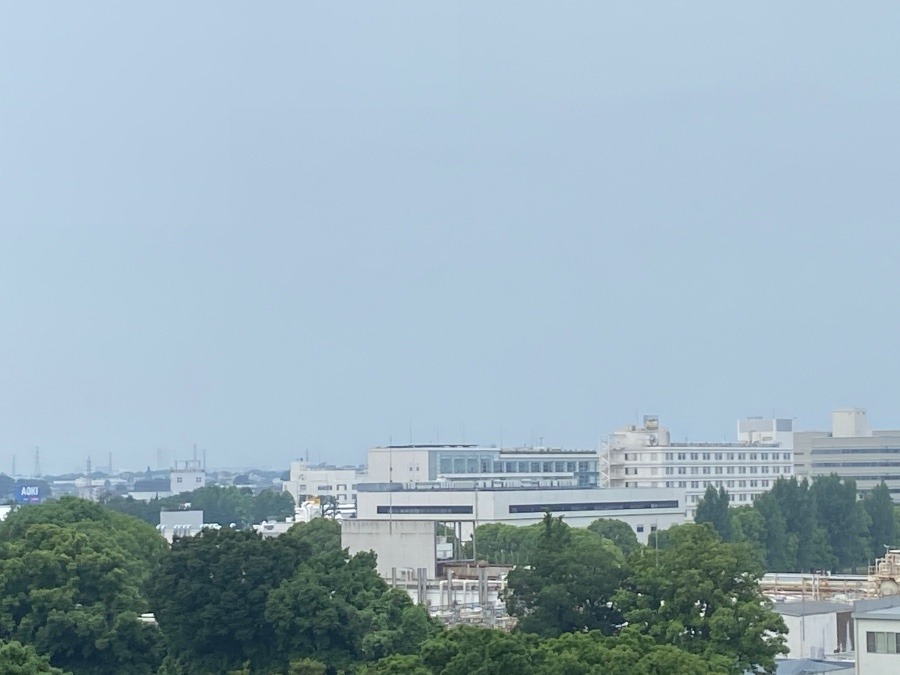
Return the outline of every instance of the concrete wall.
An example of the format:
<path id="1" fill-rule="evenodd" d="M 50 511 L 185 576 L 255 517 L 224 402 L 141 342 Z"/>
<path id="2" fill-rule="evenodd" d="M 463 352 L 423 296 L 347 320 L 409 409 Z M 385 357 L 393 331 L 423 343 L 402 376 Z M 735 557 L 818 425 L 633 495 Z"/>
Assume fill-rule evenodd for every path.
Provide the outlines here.
<path id="1" fill-rule="evenodd" d="M 782 615 L 788 630 L 787 643 L 789 650 L 788 658 L 820 658 L 824 655 L 832 655 L 838 647 L 837 638 L 837 613 L 827 613 L 802 616 Z"/>
<path id="2" fill-rule="evenodd" d="M 419 568 L 426 568 L 430 579 L 434 577 L 436 569 L 435 538 L 435 523 L 431 521 L 397 521 L 352 519 L 341 522 L 341 545 L 352 554 L 364 551 L 375 551 L 377 555 L 377 571 L 384 578 L 391 579 L 395 567 L 403 578 Z"/>
<path id="3" fill-rule="evenodd" d="M 855 620 L 857 652 L 857 675 L 897 675 L 900 671 L 900 654 L 891 654 L 869 653 L 867 649 L 867 640 L 866 635 L 868 631 L 893 633 L 900 632 L 900 620 L 880 619 L 870 619 L 863 616 L 857 616 Z"/>

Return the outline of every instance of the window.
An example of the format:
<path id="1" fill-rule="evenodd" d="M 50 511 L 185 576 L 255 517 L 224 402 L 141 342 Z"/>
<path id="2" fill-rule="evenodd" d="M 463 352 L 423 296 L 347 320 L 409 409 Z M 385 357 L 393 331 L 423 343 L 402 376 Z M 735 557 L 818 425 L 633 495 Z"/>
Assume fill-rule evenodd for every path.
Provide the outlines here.
<path id="1" fill-rule="evenodd" d="M 723 467 L 719 466 L 718 465 L 715 469 L 714 473 L 718 475 L 721 475 L 723 472 Z"/>
<path id="2" fill-rule="evenodd" d="M 726 473 L 729 474 L 734 474 L 735 472 L 734 467 L 730 466 L 726 468 Z"/>
<path id="3" fill-rule="evenodd" d="M 686 458 L 686 453 L 682 452 L 678 452 L 680 453 L 677 453 L 677 459 L 680 460 L 685 460 Z"/>
<path id="4" fill-rule="evenodd" d="M 686 488 L 687 484 L 687 482 L 685 481 L 678 481 L 678 483 L 677 487 L 680 488 Z"/>
<path id="5" fill-rule="evenodd" d="M 346 490 L 346 484 L 338 484 L 337 487 L 338 490 Z"/>
<path id="6" fill-rule="evenodd" d="M 670 475 L 674 474 L 674 468 L 672 467 L 666 467 L 665 469 L 665 473 L 666 475 Z"/>
<path id="7" fill-rule="evenodd" d="M 776 466 L 772 467 L 772 473 L 777 474 L 781 473 L 780 472 L 780 468 L 779 466 Z"/>
<path id="8" fill-rule="evenodd" d="M 699 488 L 699 481 L 691 481 L 691 488 Z"/>
<path id="9" fill-rule="evenodd" d="M 709 475 L 711 472 L 711 467 L 707 466 L 704 466 L 702 469 L 702 473 L 706 475 Z"/>
<path id="10" fill-rule="evenodd" d="M 177 483 L 182 483 L 183 481 L 182 477 L 177 477 L 176 480 Z"/>
<path id="11" fill-rule="evenodd" d="M 761 481 L 761 486 L 764 487 L 769 487 L 770 485 L 770 481 L 767 479 Z"/>
<path id="12" fill-rule="evenodd" d="M 707 461 L 711 459 L 711 455 L 709 452 L 705 452 L 703 453 L 702 454 L 702 459 Z"/>
<path id="13" fill-rule="evenodd" d="M 717 461 L 721 461 L 723 458 L 723 453 L 719 452 L 715 453 L 715 458 Z"/>
<path id="14" fill-rule="evenodd" d="M 699 468 L 697 467 L 691 467 L 690 471 L 691 475 L 697 475 L 699 472 Z"/>
<path id="15" fill-rule="evenodd" d="M 721 480 L 715 480 L 714 483 L 716 487 L 720 487 L 720 489 L 723 485 L 723 481 Z"/>
<path id="16" fill-rule="evenodd" d="M 792 473 L 792 471 L 791 467 L 784 467 L 783 469 L 783 473 L 787 475 Z"/>
<path id="17" fill-rule="evenodd" d="M 739 501 L 744 502 L 748 501 L 747 500 L 747 495 L 742 493 L 742 494 L 739 495 Z"/>
<path id="18" fill-rule="evenodd" d="M 729 452 L 728 454 L 727 452 L 727 460 L 729 460 L 733 461 L 735 457 L 735 455 L 733 452 Z"/>
<path id="19" fill-rule="evenodd" d="M 639 470 L 635 467 L 626 467 L 625 470 L 625 475 L 637 475 L 638 471 Z"/>
<path id="20" fill-rule="evenodd" d="M 668 461 L 672 461 L 674 458 L 674 453 L 668 452 L 666 453 L 665 454 L 665 459 Z"/>
<path id="21" fill-rule="evenodd" d="M 758 481 L 756 480 L 750 480 L 750 487 L 758 487 Z"/>
<path id="22" fill-rule="evenodd" d="M 318 485 L 316 490 L 323 491 L 331 491 L 332 489 L 332 485 Z"/>
<path id="23" fill-rule="evenodd" d="M 674 481 L 666 481 L 665 486 L 665 487 L 670 488 L 674 487 L 673 482 Z"/>
<path id="24" fill-rule="evenodd" d="M 758 458 L 758 454 L 756 453 L 750 453 L 749 458 L 751 460 L 757 460 Z"/>
<path id="25" fill-rule="evenodd" d="M 737 459 L 740 461 L 744 461 L 746 458 L 746 453 L 738 453 L 737 455 Z"/>
<path id="26" fill-rule="evenodd" d="M 636 527 L 636 531 L 639 533 L 643 533 L 644 531 L 644 526 L 642 525 L 637 525 Z"/>
<path id="27" fill-rule="evenodd" d="M 201 483 L 202 481 L 202 477 L 200 476 L 196 476 L 195 478 L 195 482 L 197 483 Z"/>
<path id="28" fill-rule="evenodd" d="M 679 475 L 685 475 L 687 470 L 686 471 L 686 467 L 678 467 L 678 471 L 677 469 Z"/>
<path id="29" fill-rule="evenodd" d="M 749 469 L 749 473 L 754 474 L 756 474 L 758 471 L 758 467 L 755 466 L 751 466 Z"/>
<path id="30" fill-rule="evenodd" d="M 768 461 L 769 455 L 769 453 L 761 453 L 760 455 L 760 459 L 766 461 Z"/>
<path id="31" fill-rule="evenodd" d="M 775 460 L 779 460 L 780 455 L 778 454 L 780 453 L 772 453 L 772 459 Z"/>
<path id="32" fill-rule="evenodd" d="M 730 480 L 726 481 L 726 486 L 729 488 L 733 488 L 735 484 L 735 481 L 733 480 Z"/>
<path id="33" fill-rule="evenodd" d="M 879 632 L 867 631 L 866 636 L 866 642 L 867 652 L 874 653 L 900 654 L 900 633 L 888 632 Z"/>
<path id="34" fill-rule="evenodd" d="M 791 459 L 791 453 L 786 452 L 784 453 L 783 454 L 783 460 L 788 461 L 792 460 Z"/>
<path id="35" fill-rule="evenodd" d="M 747 487 L 747 481 L 745 480 L 739 480 L 738 483 L 738 487 L 742 488 Z"/>
<path id="36" fill-rule="evenodd" d="M 700 454 L 696 452 L 692 452 L 691 454 L 690 452 L 690 459 L 696 461 L 698 458 L 698 454 Z"/>
<path id="37" fill-rule="evenodd" d="M 657 525 L 651 525 L 650 530 L 652 532 L 656 532 L 657 530 Z"/>

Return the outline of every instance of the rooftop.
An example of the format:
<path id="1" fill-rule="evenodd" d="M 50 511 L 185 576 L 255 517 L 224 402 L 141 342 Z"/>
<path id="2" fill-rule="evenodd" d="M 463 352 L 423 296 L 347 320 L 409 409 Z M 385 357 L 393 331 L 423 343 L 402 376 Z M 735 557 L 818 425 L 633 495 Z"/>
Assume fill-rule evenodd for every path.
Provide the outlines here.
<path id="1" fill-rule="evenodd" d="M 805 616 L 821 614 L 827 614 L 839 612 L 849 612 L 853 610 L 852 605 L 826 601 L 803 601 L 797 602 L 783 602 L 775 603 L 774 610 L 780 614 L 790 616 Z"/>

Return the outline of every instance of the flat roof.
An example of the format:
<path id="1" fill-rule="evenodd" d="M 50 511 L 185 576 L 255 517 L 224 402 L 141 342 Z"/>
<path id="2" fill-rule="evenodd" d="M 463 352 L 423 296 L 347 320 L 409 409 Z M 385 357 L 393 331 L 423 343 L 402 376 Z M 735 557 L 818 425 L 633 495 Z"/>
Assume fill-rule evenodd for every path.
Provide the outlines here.
<path id="1" fill-rule="evenodd" d="M 849 612 L 853 611 L 852 605 L 826 601 L 801 601 L 797 602 L 776 602 L 773 609 L 780 614 L 791 616 L 805 616 L 819 614 L 826 614 L 840 612 Z"/>
<path id="2" fill-rule="evenodd" d="M 853 619 L 873 619 L 900 620 L 900 605 L 892 607 L 861 612 L 857 612 L 853 614 Z"/>

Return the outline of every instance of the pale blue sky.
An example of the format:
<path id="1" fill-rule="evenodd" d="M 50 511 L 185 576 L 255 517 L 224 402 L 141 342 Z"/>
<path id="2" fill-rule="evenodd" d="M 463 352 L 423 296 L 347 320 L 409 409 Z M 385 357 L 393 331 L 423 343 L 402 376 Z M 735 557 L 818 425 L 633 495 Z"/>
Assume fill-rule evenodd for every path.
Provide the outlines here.
<path id="1" fill-rule="evenodd" d="M 657 413 L 678 439 L 732 439 L 737 417 L 754 414 L 796 417 L 800 428 L 823 427 L 834 407 L 865 406 L 875 427 L 900 427 L 898 287 L 900 140 L 900 3 L 646 3 L 38 3 L 0 2 L 0 469 L 8 470 L 13 452 L 24 469 L 40 445 L 45 470 L 68 470 L 112 452 L 119 467 L 154 464 L 157 446 L 184 458 L 193 443 L 208 449 L 210 464 L 284 466 L 308 448 L 312 459 L 359 463 L 367 447 L 389 441 L 466 441 L 595 446 L 599 437 L 645 413 Z"/>

